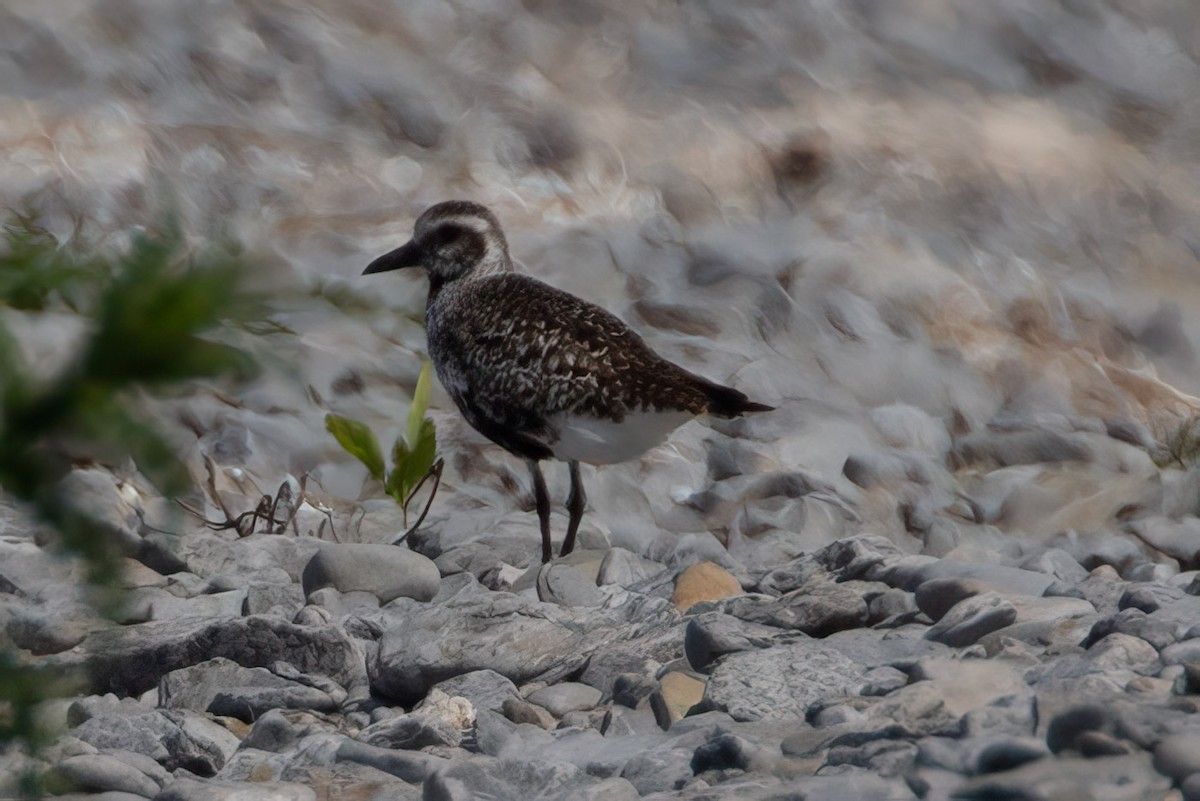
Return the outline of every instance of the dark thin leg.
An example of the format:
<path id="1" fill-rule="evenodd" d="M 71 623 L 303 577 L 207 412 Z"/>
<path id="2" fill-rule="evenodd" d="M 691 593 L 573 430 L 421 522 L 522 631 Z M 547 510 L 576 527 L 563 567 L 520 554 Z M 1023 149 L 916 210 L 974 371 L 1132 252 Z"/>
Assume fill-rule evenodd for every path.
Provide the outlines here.
<path id="1" fill-rule="evenodd" d="M 532 478 L 536 508 L 539 519 L 542 538 L 542 563 L 548 563 L 552 557 L 550 527 L 550 501 L 544 478 L 537 461 L 527 460 Z"/>
<path id="2" fill-rule="evenodd" d="M 574 548 L 577 531 L 586 505 L 586 495 L 580 474 L 578 461 L 572 460 L 569 464 L 570 478 L 571 482 L 570 491 L 567 501 L 567 509 L 569 513 L 569 523 L 560 555 L 564 556 L 570 553 Z"/>

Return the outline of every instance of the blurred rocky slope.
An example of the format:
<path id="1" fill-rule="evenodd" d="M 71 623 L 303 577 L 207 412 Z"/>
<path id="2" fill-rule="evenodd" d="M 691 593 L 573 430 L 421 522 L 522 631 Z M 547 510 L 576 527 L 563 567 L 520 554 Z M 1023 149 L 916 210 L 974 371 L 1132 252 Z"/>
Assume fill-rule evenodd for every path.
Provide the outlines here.
<path id="1" fill-rule="evenodd" d="M 398 533 L 400 515 L 322 429 L 328 410 L 365 420 L 387 440 L 400 428 L 421 361 L 424 284 L 417 276 L 359 277 L 370 258 L 406 239 L 416 213 L 439 199 L 470 197 L 495 209 L 524 270 L 618 312 L 666 356 L 780 409 L 730 424 L 691 423 L 641 461 L 590 472 L 585 546 L 619 546 L 674 572 L 702 559 L 721 563 L 751 589 L 769 569 L 854 534 L 882 535 L 908 554 L 1030 569 L 1077 583 L 1076 569 L 1111 565 L 1125 581 L 1167 581 L 1200 566 L 1200 488 L 1188 455 L 1168 446 L 1200 409 L 1196 368 L 1200 171 L 1200 16 L 1183 0 L 1128 3 L 1028 0 L 861 0 L 851 3 L 406 1 L 160 3 L 149 0 L 11 0 L 0 8 L 0 206 L 32 205 L 50 231 L 103 246 L 173 209 L 191 238 L 239 241 L 262 267 L 249 281 L 271 297 L 273 326 L 248 342 L 268 367 L 262 379 L 235 392 L 215 387 L 160 404 L 160 418 L 194 471 L 195 506 L 214 519 L 249 509 L 283 483 L 306 489 L 297 528 L 329 540 L 383 542 Z M 537 552 L 521 468 L 470 431 L 436 390 L 433 404 L 448 475 L 419 543 L 447 576 L 468 572 L 492 588 L 509 588 Z M 213 599 L 256 570 L 291 571 L 253 609 L 290 608 L 299 589 L 294 542 L 251 547 L 167 513 L 153 490 L 118 469 L 118 481 L 94 475 L 79 482 L 115 498 L 117 522 L 158 540 L 161 571 L 183 567 L 202 576 L 187 592 Z M 86 327 L 72 314 L 3 312 L 34 361 L 53 367 Z M 85 632 L 44 629 L 22 623 L 22 646 L 52 651 L 74 645 Z M 565 497 L 565 474 L 550 479 L 557 500 Z"/>
<path id="2" fill-rule="evenodd" d="M 237 399 L 201 396 L 183 401 L 181 441 L 225 470 L 242 470 L 265 490 L 306 472 L 334 498 L 357 498 L 362 476 L 317 433 L 326 408 L 358 415 L 386 431 L 399 419 L 423 349 L 419 278 L 360 279 L 361 265 L 405 237 L 415 213 L 440 198 L 468 196 L 496 208 L 527 271 L 618 311 L 670 357 L 782 407 L 780 412 L 715 433 L 695 425 L 642 464 L 606 469 L 593 492 L 594 519 L 625 543 L 646 537 L 647 511 L 669 531 L 747 533 L 746 558 L 794 497 L 772 503 L 712 485 L 733 474 L 806 471 L 857 510 L 861 524 L 913 547 L 945 522 L 943 549 L 963 535 L 962 495 L 985 494 L 966 520 L 1039 536 L 1118 527 L 1115 511 L 1188 513 L 1137 494 L 1162 480 L 1145 454 L 1193 415 L 1196 245 L 1197 20 L 1178 2 L 1126 5 L 956 2 L 688 4 L 516 3 L 111 3 L 5 4 L 0 135 L 4 203 L 34 202 L 50 230 L 101 242 L 145 223 L 169 203 L 194 238 L 232 237 L 263 258 L 255 283 L 275 297 L 278 331 L 261 346 L 277 370 Z M 466 431 L 441 398 L 440 428 L 465 504 L 510 508 L 508 492 L 486 493 L 503 459 Z M 1012 492 L 1050 493 L 1059 507 L 1094 495 L 1113 472 L 1141 488 L 1091 516 L 1061 516 L 1049 527 L 1004 503 Z M 73 326 L 29 323 L 32 350 L 60 353 Z"/>

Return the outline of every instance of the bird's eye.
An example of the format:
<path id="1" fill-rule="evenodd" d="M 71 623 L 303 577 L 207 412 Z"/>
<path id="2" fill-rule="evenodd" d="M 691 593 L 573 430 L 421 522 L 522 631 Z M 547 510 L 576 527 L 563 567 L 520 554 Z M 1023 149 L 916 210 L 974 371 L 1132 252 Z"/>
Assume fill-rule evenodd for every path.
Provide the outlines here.
<path id="1" fill-rule="evenodd" d="M 470 232 L 462 226 L 455 224 L 443 224 L 431 231 L 428 237 L 427 246 L 431 249 L 443 249 L 454 245 L 468 236 Z"/>

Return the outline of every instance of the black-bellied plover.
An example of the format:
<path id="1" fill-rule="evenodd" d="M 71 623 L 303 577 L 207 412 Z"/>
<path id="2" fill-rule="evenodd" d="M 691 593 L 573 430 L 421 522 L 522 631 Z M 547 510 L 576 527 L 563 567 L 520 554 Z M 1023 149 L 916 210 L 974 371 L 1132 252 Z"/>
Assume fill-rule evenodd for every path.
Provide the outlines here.
<path id="1" fill-rule="evenodd" d="M 543 563 L 551 560 L 550 503 L 539 461 L 552 458 L 569 462 L 571 486 L 566 505 L 570 520 L 560 554 L 572 551 L 586 501 L 578 463 L 609 464 L 632 459 L 662 442 L 673 429 L 703 412 L 728 417 L 773 408 L 750 400 L 742 392 L 704 379 L 660 357 L 627 325 L 606 310 L 514 270 L 505 237 L 496 217 L 483 205 L 465 201 L 447 201 L 429 208 L 416 220 L 412 241 L 370 263 L 364 275 L 413 266 L 426 268 L 430 281 L 426 312 L 428 348 L 437 376 L 468 422 L 484 436 L 528 462 L 541 531 Z"/>

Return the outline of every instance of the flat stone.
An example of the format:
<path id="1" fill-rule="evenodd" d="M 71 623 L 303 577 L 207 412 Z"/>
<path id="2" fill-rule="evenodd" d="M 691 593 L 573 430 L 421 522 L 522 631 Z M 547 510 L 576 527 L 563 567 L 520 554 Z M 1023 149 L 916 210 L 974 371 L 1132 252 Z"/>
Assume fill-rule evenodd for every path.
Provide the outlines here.
<path id="1" fill-rule="evenodd" d="M 574 682 L 561 682 L 530 693 L 526 698 L 531 703 L 536 704 L 546 709 L 553 715 L 560 718 L 568 712 L 592 708 L 598 705 L 601 699 L 601 691 L 586 684 Z"/>
<path id="2" fill-rule="evenodd" d="M 615 547 L 608 551 L 601 562 L 597 578 L 597 584 L 602 585 L 611 584 L 627 588 L 661 573 L 666 569 L 662 564 L 645 558 L 623 548 Z"/>
<path id="3" fill-rule="evenodd" d="M 835 649 L 813 641 L 730 654 L 722 658 L 711 674 L 704 693 L 704 704 L 707 708 L 728 712 L 735 720 L 768 720 L 794 718 L 803 719 L 809 704 L 832 697 L 854 693 L 862 679 L 864 668 Z"/>
<path id="4" fill-rule="evenodd" d="M 718 602 L 715 608 L 742 620 L 785 629 L 797 630 L 816 637 L 823 637 L 838 631 L 864 626 L 868 616 L 867 603 L 860 594 L 840 584 L 824 579 L 808 581 L 803 587 L 778 597 L 759 595 L 744 595 Z"/>
<path id="5" fill-rule="evenodd" d="M 240 740 L 228 730 L 204 716 L 185 710 L 159 710 L 137 715 L 94 716 L 73 729 L 73 735 L 101 750 L 114 749 L 127 750 L 150 757 L 170 771 L 181 767 L 200 775 L 212 775 L 221 768 L 238 747 Z"/>
<path id="6" fill-rule="evenodd" d="M 701 562 L 685 569 L 677 578 L 671 600 L 681 612 L 685 612 L 693 605 L 702 601 L 717 600 L 739 595 L 743 592 L 740 582 L 724 568 L 712 562 Z"/>
<path id="7" fill-rule="evenodd" d="M 924 582 L 916 588 L 914 595 L 917 607 L 935 622 L 939 621 L 951 608 L 964 599 L 981 594 L 989 589 L 987 585 L 977 580 L 957 577 L 931 579 Z"/>
<path id="8" fill-rule="evenodd" d="M 672 671 L 665 674 L 660 678 L 658 687 L 651 695 L 651 706 L 658 724 L 664 730 L 669 729 L 673 723 L 685 717 L 692 709 L 704 700 L 705 682 L 694 677 L 678 671 Z"/>
<path id="9" fill-rule="evenodd" d="M 594 581 L 573 565 L 567 564 L 550 563 L 541 566 L 537 574 L 536 585 L 539 600 L 566 606 L 581 607 L 600 606 L 608 597 L 599 590 Z"/>
<path id="10" fill-rule="evenodd" d="M 926 634 L 926 638 L 955 647 L 962 647 L 973 644 L 985 635 L 1009 625 L 1016 621 L 1017 611 L 1014 605 L 994 592 L 989 592 L 967 598 L 954 605 Z"/>
<path id="11" fill-rule="evenodd" d="M 62 668 L 89 668 L 88 674 L 95 692 L 114 692 L 120 695 L 136 695 L 157 686 L 162 677 L 174 670 L 216 657 L 224 657 L 243 666 L 267 666 L 279 661 L 289 662 L 305 673 L 328 676 L 347 689 L 363 687 L 365 679 L 361 654 L 342 629 L 331 625 L 317 626 L 297 625 L 270 615 L 218 620 L 192 620 L 158 621 L 97 631 L 74 649 L 52 658 Z"/>
<path id="12" fill-rule="evenodd" d="M 689 662 L 694 669 L 703 670 L 726 654 L 769 647 L 774 644 L 794 640 L 800 635 L 783 631 L 776 627 L 748 621 L 723 612 L 706 612 L 689 619 L 684 637 L 684 651 Z"/>
<path id="13" fill-rule="evenodd" d="M 153 798 L 157 801 L 224 801 L 235 798 L 239 801 L 317 801 L 317 795 L 314 790 L 301 784 L 286 782 L 242 782 L 218 780 L 203 780 L 181 777 L 174 781 Z"/>
<path id="14" fill-rule="evenodd" d="M 302 576 L 302 585 L 306 595 L 323 587 L 333 587 L 341 592 L 363 591 L 373 593 L 383 604 L 401 597 L 430 601 L 437 593 L 441 577 L 437 567 L 429 558 L 403 547 L 387 545 L 352 543 L 325 544 L 305 566 Z"/>
<path id="15" fill-rule="evenodd" d="M 604 606 L 579 609 L 534 601 L 515 594 L 489 592 L 476 583 L 461 589 L 441 603 L 425 606 L 404 598 L 390 603 L 381 622 L 386 626 L 375 658 L 369 664 L 373 690 L 407 704 L 422 698 L 433 684 L 463 673 L 490 668 L 520 685 L 536 678 L 552 683 L 583 667 L 591 655 L 605 646 L 632 641 L 676 624 L 679 614 L 667 601 L 605 587 L 605 591 L 614 594 Z"/>
<path id="16" fill-rule="evenodd" d="M 125 792 L 148 798 L 155 797 L 161 786 L 140 770 L 115 757 L 102 754 L 72 756 L 60 762 L 52 769 L 49 781 L 63 788 L 96 792 L 113 791 Z"/>
<path id="17" fill-rule="evenodd" d="M 449 696 L 466 698 L 477 709 L 486 709 L 496 712 L 500 712 L 506 699 L 518 696 L 516 685 L 507 678 L 492 670 L 484 669 L 453 677 L 437 684 L 430 690 L 440 690 Z"/>
<path id="18" fill-rule="evenodd" d="M 328 712 L 336 710 L 338 705 L 330 695 L 316 688 L 281 677 L 264 668 L 246 668 L 228 659 L 220 657 L 168 673 L 159 684 L 159 706 L 165 708 L 182 708 L 236 717 L 250 722 L 270 709 L 309 709 Z"/>
<path id="19" fill-rule="evenodd" d="M 504 760 L 481 756 L 466 760 L 454 760 L 445 765 L 427 779 L 422 789 L 422 801 L 469 801 L 486 797 L 520 799 L 542 798 L 547 799 L 579 799 L 583 801 L 637 801 L 638 792 L 628 781 L 618 778 L 601 778 L 587 774 L 584 770 L 572 764 L 529 761 Z"/>
<path id="20" fill-rule="evenodd" d="M 433 745 L 446 746 L 458 746 L 462 739 L 462 732 L 447 723 L 427 715 L 409 714 L 395 717 L 375 723 L 363 729 L 356 735 L 356 739 L 371 745 L 391 749 L 418 749 Z"/>

